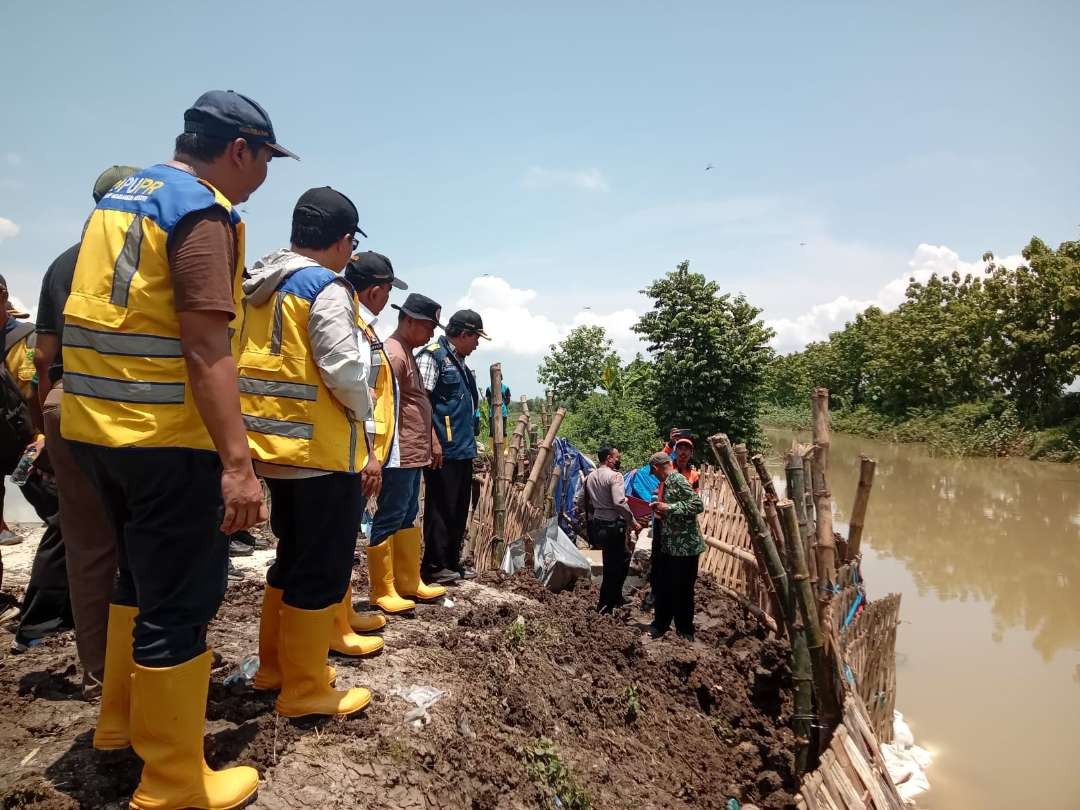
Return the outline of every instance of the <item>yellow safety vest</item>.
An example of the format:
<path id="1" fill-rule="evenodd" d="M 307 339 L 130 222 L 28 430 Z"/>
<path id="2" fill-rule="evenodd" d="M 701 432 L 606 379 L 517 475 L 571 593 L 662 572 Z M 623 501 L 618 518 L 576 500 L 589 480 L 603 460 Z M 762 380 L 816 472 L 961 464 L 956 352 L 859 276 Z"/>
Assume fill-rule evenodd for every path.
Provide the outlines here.
<path id="1" fill-rule="evenodd" d="M 363 434 L 363 422 L 355 419 L 326 386 L 311 353 L 308 326 L 311 304 L 328 284 L 341 280 L 335 273 L 319 265 L 300 269 L 288 276 L 265 303 L 255 307 L 248 302 L 239 361 L 241 404 L 253 458 L 266 463 L 329 471 L 358 473 L 367 462 L 367 449 Z"/>
<path id="2" fill-rule="evenodd" d="M 36 344 L 36 332 L 32 324 L 19 324 L 14 329 L 22 333 L 15 341 L 7 345 L 4 360 L 5 365 L 15 381 L 24 399 L 29 402 L 36 397 L 35 388 L 37 380 L 37 374 L 34 359 L 34 351 Z"/>
<path id="3" fill-rule="evenodd" d="M 176 447 L 213 450 L 214 446 L 197 409 L 182 353 L 167 247 L 174 228 L 187 214 L 219 206 L 229 213 L 237 239 L 237 260 L 233 282 L 233 302 L 240 303 L 244 248 L 244 226 L 228 199 L 210 184 L 179 168 L 158 164 L 117 183 L 99 203 L 86 224 L 69 297 L 65 307 L 62 431 L 66 439 L 112 447 Z"/>
<path id="4" fill-rule="evenodd" d="M 364 334 L 371 349 L 369 380 L 369 386 L 374 393 L 373 408 L 373 420 L 375 428 L 374 451 L 381 464 L 386 464 L 392 451 L 396 427 L 396 391 L 392 368 L 382 342 L 370 325 L 365 322 L 358 309 L 357 324 Z"/>

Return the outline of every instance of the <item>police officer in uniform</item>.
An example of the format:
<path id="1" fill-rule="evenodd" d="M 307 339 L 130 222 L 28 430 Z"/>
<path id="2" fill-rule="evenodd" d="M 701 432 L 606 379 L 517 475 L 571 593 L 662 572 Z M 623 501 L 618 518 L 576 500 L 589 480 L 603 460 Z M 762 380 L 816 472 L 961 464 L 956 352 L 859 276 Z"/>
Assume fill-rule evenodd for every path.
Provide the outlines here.
<path id="1" fill-rule="evenodd" d="M 477 348 L 480 338 L 490 339 L 484 331 L 481 316 L 473 310 L 460 310 L 451 317 L 444 334 L 418 354 L 417 362 L 432 404 L 432 424 L 442 449 L 443 465 L 425 471 L 424 557 L 422 571 L 426 580 L 443 583 L 456 581 L 467 573 L 460 559 L 467 521 L 476 448 L 475 417 L 479 396 L 474 373 L 464 361 Z"/>
<path id="2" fill-rule="evenodd" d="M 112 186 L 87 221 L 65 312 L 62 434 L 96 486 L 118 536 L 119 578 L 110 610 L 103 690 L 94 746 L 102 749 L 132 746 L 145 765 L 130 804 L 136 808 L 232 808 L 249 799 L 258 787 L 258 772 L 244 766 L 212 771 L 203 760 L 203 734 L 211 661 L 205 630 L 224 597 L 228 562 L 226 535 L 267 519 L 261 486 L 255 475 L 240 406 L 235 348 L 240 331 L 245 227 L 236 208 L 264 182 L 272 157 L 296 157 L 277 143 L 270 117 L 255 101 L 232 91 L 209 91 L 184 113 L 184 133 L 177 137 L 174 160 L 139 171 Z"/>
<path id="3" fill-rule="evenodd" d="M 373 413 L 368 383 L 368 353 L 360 349 L 354 289 L 341 275 L 355 248 L 359 217 L 353 202 L 328 186 L 305 191 L 294 207 L 290 248 L 273 252 L 255 263 L 244 282 L 247 309 L 239 363 L 241 403 L 257 472 L 265 478 L 271 494 L 271 526 L 279 541 L 275 562 L 268 571 L 260 627 L 260 667 L 253 684 L 260 689 L 280 689 L 276 710 L 284 716 L 347 715 L 366 707 L 372 698 L 369 689 L 335 690 L 327 683 L 335 674 L 327 669 L 326 659 L 335 624 L 336 610 L 347 590 L 366 495 L 376 494 L 373 480 L 365 493 L 360 475 L 372 452 L 363 426 Z M 384 646 L 381 638 L 357 636 L 348 631 L 349 645 L 335 651 L 353 655 L 371 654 Z"/>

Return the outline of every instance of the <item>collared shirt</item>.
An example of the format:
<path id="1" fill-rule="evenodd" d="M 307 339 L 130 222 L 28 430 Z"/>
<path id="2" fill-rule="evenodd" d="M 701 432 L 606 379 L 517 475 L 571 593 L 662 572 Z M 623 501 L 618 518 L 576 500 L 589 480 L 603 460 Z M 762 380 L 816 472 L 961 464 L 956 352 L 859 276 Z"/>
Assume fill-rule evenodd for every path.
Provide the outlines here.
<path id="1" fill-rule="evenodd" d="M 406 347 L 395 333 L 384 342 L 399 391 L 399 408 L 398 435 L 400 439 L 400 468 L 426 467 L 432 460 L 432 414 L 430 398 L 422 385 L 416 361 L 410 349 Z"/>
<path id="2" fill-rule="evenodd" d="M 696 517 L 704 510 L 702 499 L 682 474 L 672 471 L 660 486 L 657 499 L 670 506 L 665 518 L 654 517 L 653 529 L 654 545 L 659 540 L 659 547 L 667 554 L 673 556 L 692 556 L 702 553 L 706 548 Z"/>
<path id="3" fill-rule="evenodd" d="M 633 523 L 634 515 L 629 506 L 625 493 L 623 475 L 605 465 L 601 465 L 588 475 L 575 498 L 575 506 L 580 510 L 584 504 L 584 493 L 588 491 L 590 513 L 587 517 L 591 519 L 610 521 L 624 519 L 629 523 Z"/>

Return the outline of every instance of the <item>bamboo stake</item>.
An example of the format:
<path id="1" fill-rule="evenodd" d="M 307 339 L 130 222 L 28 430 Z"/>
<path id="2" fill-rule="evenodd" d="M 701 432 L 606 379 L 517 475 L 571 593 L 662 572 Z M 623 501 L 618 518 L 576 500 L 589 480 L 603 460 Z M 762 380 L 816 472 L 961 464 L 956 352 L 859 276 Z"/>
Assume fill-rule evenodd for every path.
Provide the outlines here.
<path id="1" fill-rule="evenodd" d="M 751 552 L 705 535 L 704 540 L 707 545 L 730 555 L 742 561 L 751 565 L 757 570 L 758 564 L 756 556 Z"/>
<path id="2" fill-rule="evenodd" d="M 833 526 L 831 506 L 831 497 L 824 471 L 823 457 L 827 458 L 827 450 L 823 453 L 821 448 L 815 447 L 811 452 L 812 487 L 814 496 L 816 523 L 816 539 L 815 548 L 817 560 L 818 592 L 821 609 L 830 601 L 836 583 L 836 546 L 833 534 Z"/>
<path id="3" fill-rule="evenodd" d="M 558 408 L 553 416 L 545 437 L 539 446 L 537 456 L 523 491 L 523 499 L 528 503 L 532 503 L 532 496 L 538 482 L 541 472 L 547 465 L 549 456 L 551 455 L 553 443 L 566 412 L 564 408 Z"/>
<path id="4" fill-rule="evenodd" d="M 785 466 L 788 498 L 792 500 L 796 513 L 801 541 L 803 557 L 807 564 L 812 593 L 816 592 L 817 578 L 816 556 L 812 553 L 811 529 L 809 522 L 805 497 L 804 466 L 801 455 L 796 449 L 787 453 Z M 790 545 L 787 552 L 791 554 Z"/>
<path id="5" fill-rule="evenodd" d="M 757 605 L 751 602 L 742 594 L 721 584 L 717 586 L 721 592 L 728 596 L 737 602 L 749 613 L 774 633 L 778 633 L 778 627 L 776 621 L 767 612 L 763 610 Z"/>
<path id="6" fill-rule="evenodd" d="M 751 493 L 756 496 L 758 494 L 755 490 L 753 485 L 748 462 L 749 454 L 747 446 L 742 443 L 732 445 L 735 456 L 739 464 L 745 479 L 750 487 Z"/>
<path id="7" fill-rule="evenodd" d="M 876 460 L 861 455 L 860 474 L 849 526 L 847 557 L 850 560 L 858 557 L 861 549 L 861 541 L 867 508 L 876 469 Z"/>
<path id="8" fill-rule="evenodd" d="M 812 435 L 814 445 L 820 449 L 820 461 L 822 474 L 827 476 L 829 464 L 830 432 L 829 427 L 829 391 L 825 388 L 815 388 L 812 395 Z"/>
<path id="9" fill-rule="evenodd" d="M 502 474 L 506 483 L 513 483 L 514 474 L 517 467 L 528 419 L 527 415 L 521 414 L 519 416 L 512 435 L 509 447 L 509 451 L 502 466 Z"/>
<path id="10" fill-rule="evenodd" d="M 747 519 L 752 543 L 763 560 L 777 597 L 776 604 L 779 610 L 779 617 L 786 625 L 790 612 L 790 595 L 787 574 L 768 525 L 757 506 L 728 437 L 721 433 L 709 438 L 710 447 L 724 470 Z"/>
<path id="11" fill-rule="evenodd" d="M 797 502 L 786 499 L 778 503 L 778 511 L 788 539 L 789 559 L 793 575 L 794 590 L 805 630 L 806 642 L 811 662 L 820 715 L 830 728 L 838 722 L 840 713 L 833 681 L 833 671 L 829 665 L 825 650 L 824 635 L 814 597 L 814 590 L 810 580 L 803 545 L 799 540 L 802 529 L 799 522 Z"/>
<path id="12" fill-rule="evenodd" d="M 500 363 L 495 363 L 490 366 L 491 393 L 490 402 L 493 431 L 493 463 L 492 467 L 495 528 L 495 536 L 501 541 L 505 541 L 506 515 L 506 487 L 502 475 L 504 460 L 503 453 L 504 433 L 502 409 L 502 375 Z M 501 556 L 501 551 L 496 556 Z"/>
<path id="13" fill-rule="evenodd" d="M 555 494 L 560 482 L 563 471 L 562 467 L 552 464 L 552 472 L 549 479 L 546 491 L 543 513 L 545 517 L 554 515 Z"/>
<path id="14" fill-rule="evenodd" d="M 776 509 L 779 497 L 774 483 L 761 454 L 755 454 L 750 458 L 765 494 L 765 506 L 766 518 L 769 522 L 770 528 L 776 541 L 782 558 L 786 558 L 787 554 L 782 528 Z"/>

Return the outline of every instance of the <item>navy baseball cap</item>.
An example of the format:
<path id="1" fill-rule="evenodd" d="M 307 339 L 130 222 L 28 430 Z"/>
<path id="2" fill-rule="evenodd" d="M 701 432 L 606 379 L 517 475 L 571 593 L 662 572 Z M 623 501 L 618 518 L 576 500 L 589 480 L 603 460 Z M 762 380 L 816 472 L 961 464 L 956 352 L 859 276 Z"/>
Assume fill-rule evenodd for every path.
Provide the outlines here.
<path id="1" fill-rule="evenodd" d="M 388 257 L 373 251 L 366 251 L 361 253 L 354 255 L 344 271 L 345 278 L 357 289 L 387 283 L 391 283 L 396 289 L 407 290 L 408 286 L 404 281 L 396 277 L 391 263 Z"/>
<path id="2" fill-rule="evenodd" d="M 432 321 L 438 327 L 443 328 L 439 320 L 441 313 L 441 307 L 438 303 L 426 296 L 412 292 L 401 306 L 392 303 L 392 307 L 416 319 Z"/>
<path id="3" fill-rule="evenodd" d="M 466 332 L 474 332 L 486 339 L 491 340 L 490 336 L 484 331 L 483 323 L 480 315 L 476 312 L 472 310 L 461 310 L 452 315 L 448 323 L 450 328 L 458 328 Z"/>
<path id="4" fill-rule="evenodd" d="M 242 138 L 250 142 L 265 145 L 275 156 L 290 157 L 299 160 L 298 156 L 278 144 L 270 117 L 258 103 L 244 95 L 231 91 L 212 90 L 202 94 L 184 114 L 184 132 L 227 140 Z"/>

